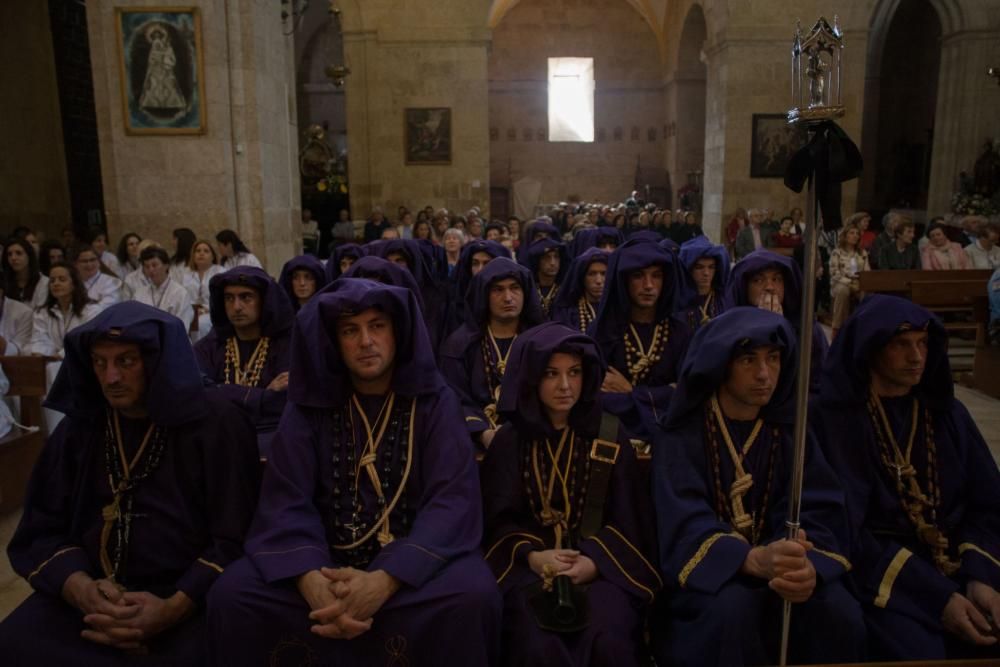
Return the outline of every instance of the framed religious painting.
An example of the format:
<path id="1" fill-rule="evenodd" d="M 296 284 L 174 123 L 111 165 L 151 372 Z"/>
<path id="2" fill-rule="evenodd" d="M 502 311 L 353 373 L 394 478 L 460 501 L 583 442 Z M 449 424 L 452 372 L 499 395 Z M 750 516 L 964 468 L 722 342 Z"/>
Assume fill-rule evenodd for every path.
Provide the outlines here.
<path id="1" fill-rule="evenodd" d="M 406 108 L 404 112 L 405 160 L 406 165 L 450 165 L 452 159 L 451 108 Z"/>
<path id="2" fill-rule="evenodd" d="M 753 114 L 750 169 L 750 178 L 783 178 L 787 166 L 792 156 L 804 143 L 802 132 L 798 125 L 790 125 L 787 121 L 787 114 Z"/>
<path id="3" fill-rule="evenodd" d="M 207 128 L 207 107 L 205 96 L 204 71 L 200 11 L 193 7 L 158 7 L 120 8 L 115 9 L 121 91 L 125 133 L 135 135 L 203 134 Z"/>

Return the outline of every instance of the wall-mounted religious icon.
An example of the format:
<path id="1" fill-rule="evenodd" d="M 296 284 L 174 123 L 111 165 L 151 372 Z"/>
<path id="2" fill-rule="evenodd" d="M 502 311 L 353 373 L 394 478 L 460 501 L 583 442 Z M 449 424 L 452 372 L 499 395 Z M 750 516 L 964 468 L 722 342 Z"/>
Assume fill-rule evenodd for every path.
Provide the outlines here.
<path id="1" fill-rule="evenodd" d="M 125 130 L 127 134 L 199 134 L 205 132 L 207 121 L 202 52 L 200 14 L 198 8 L 116 8 L 116 26 L 118 38 L 121 90 Z"/>
<path id="2" fill-rule="evenodd" d="M 451 163 L 451 108 L 406 108 L 404 111 L 405 149 L 405 164 L 410 165 L 446 165 Z"/>

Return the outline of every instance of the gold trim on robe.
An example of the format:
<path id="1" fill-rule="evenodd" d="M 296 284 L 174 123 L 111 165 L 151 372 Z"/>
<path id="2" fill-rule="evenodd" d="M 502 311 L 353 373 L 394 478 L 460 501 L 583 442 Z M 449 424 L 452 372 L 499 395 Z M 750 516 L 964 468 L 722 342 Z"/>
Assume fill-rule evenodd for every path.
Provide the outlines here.
<path id="1" fill-rule="evenodd" d="M 852 571 L 852 565 L 847 558 L 837 553 L 813 547 L 812 551 L 822 555 L 835 561 L 842 565 L 847 572 Z"/>
<path id="2" fill-rule="evenodd" d="M 611 560 L 627 579 L 635 586 L 649 595 L 651 602 L 655 597 L 656 593 L 633 578 L 627 570 L 617 559 L 608 547 L 596 535 L 585 539 L 591 540 L 598 544 L 606 553 Z"/>
<path id="3" fill-rule="evenodd" d="M 29 583 L 33 577 L 40 573 L 42 569 L 46 566 L 53 560 L 69 551 L 81 549 L 81 547 L 76 546 L 72 546 L 57 550 L 54 554 L 44 561 L 33 571 L 25 578 Z"/>
<path id="4" fill-rule="evenodd" d="M 196 561 L 212 569 L 217 571 L 219 573 L 223 573 L 223 568 L 217 564 L 206 560 L 207 559 L 199 558 Z"/>
<path id="5" fill-rule="evenodd" d="M 703 542 L 695 553 L 682 569 L 678 576 L 678 582 L 682 588 L 686 586 L 687 580 L 693 571 L 701 562 L 705 557 L 710 548 L 722 537 L 732 537 L 740 540 L 746 542 L 746 539 L 740 534 L 736 532 L 718 533 L 712 535 Z"/>
<path id="6" fill-rule="evenodd" d="M 877 596 L 874 601 L 874 605 L 881 608 L 885 608 L 888 605 L 894 583 L 903 567 L 909 558 L 913 556 L 912 552 L 904 548 L 900 548 L 886 569 L 879 587 Z"/>
<path id="7" fill-rule="evenodd" d="M 1000 567 L 1000 561 L 995 557 L 980 547 L 970 542 L 960 543 L 958 547 L 958 552 L 960 556 L 969 551 L 979 554 L 991 561 L 995 566 Z"/>
<path id="8" fill-rule="evenodd" d="M 640 551 L 619 531 L 613 525 L 608 525 L 605 527 L 629 547 L 650 571 L 658 582 L 662 588 L 663 583 L 662 579 L 658 571 L 654 568 Z"/>
<path id="9" fill-rule="evenodd" d="M 498 584 L 505 578 L 512 568 L 515 562 L 516 554 L 518 547 L 524 544 L 530 544 L 529 540 L 522 540 L 515 543 L 512 548 L 510 561 L 507 567 L 501 575 L 497 579 Z"/>

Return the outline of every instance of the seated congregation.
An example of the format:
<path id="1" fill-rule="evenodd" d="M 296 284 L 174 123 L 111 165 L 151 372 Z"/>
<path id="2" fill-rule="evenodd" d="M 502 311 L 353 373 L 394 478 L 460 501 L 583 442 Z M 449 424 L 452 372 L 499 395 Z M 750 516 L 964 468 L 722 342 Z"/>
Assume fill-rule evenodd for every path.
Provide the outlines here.
<path id="1" fill-rule="evenodd" d="M 783 604 L 791 603 L 790 663 L 1000 657 L 1000 472 L 969 413 L 954 397 L 945 330 L 935 315 L 903 298 L 870 294 L 844 315 L 831 345 L 818 325 L 800 332 L 801 270 L 789 256 L 753 246 L 732 266 L 729 251 L 698 234 L 684 241 L 584 230 L 568 245 L 549 220 L 530 224 L 516 253 L 495 240 L 473 240 L 451 258 L 430 241 L 403 238 L 340 246 L 326 264 L 309 255 L 290 260 L 276 282 L 237 238 L 218 235 L 227 262 L 219 267 L 212 244 L 187 237 L 186 273 L 158 246 L 123 240 L 122 279 L 104 275 L 99 244 L 48 266 L 47 296 L 33 313 L 35 333 L 20 348 L 27 315 L 4 308 L 0 327 L 9 354 L 37 352 L 51 358 L 53 377 L 45 406 L 58 416 L 30 481 L 21 521 L 7 549 L 12 565 L 35 591 L 0 624 L 0 645 L 5 665 L 765 665 L 778 661 Z M 788 540 L 799 345 L 813 349 L 800 532 Z"/>

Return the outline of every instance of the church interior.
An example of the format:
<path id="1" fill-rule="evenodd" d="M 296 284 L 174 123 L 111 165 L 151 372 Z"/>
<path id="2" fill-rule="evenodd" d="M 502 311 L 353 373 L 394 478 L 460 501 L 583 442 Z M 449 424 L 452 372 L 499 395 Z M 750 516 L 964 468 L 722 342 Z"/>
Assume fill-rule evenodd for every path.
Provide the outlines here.
<path id="1" fill-rule="evenodd" d="M 0 5 L 0 233 L 27 226 L 42 239 L 103 227 L 112 243 L 129 232 L 168 243 L 173 229 L 185 227 L 210 240 L 222 229 L 235 230 L 272 276 L 303 250 L 303 210 L 327 230 L 345 208 L 358 230 L 377 208 L 394 222 L 400 208 L 481 212 L 482 220 L 535 219 L 560 206 L 616 205 L 634 197 L 666 210 L 691 211 L 712 243 L 726 243 L 727 228 L 737 210 L 762 209 L 777 218 L 806 205 L 806 195 L 786 188 L 783 169 L 803 141 L 786 122 L 793 100 L 793 39 L 824 17 L 844 37 L 835 84 L 844 113 L 836 122 L 858 147 L 864 166 L 860 176 L 843 184 L 840 211 L 845 219 L 863 209 L 875 223 L 895 211 L 923 226 L 938 216 L 958 227 L 964 213 L 980 213 L 1000 226 L 1000 3 L 996 0 L 283 0 L 187 0 L 175 9 L 149 0 L 44 0 Z M 957 336 L 956 391 L 1000 462 L 1000 353 Z M 32 590 L 0 557 L 0 621 Z M 587 80 L 593 95 L 557 110 L 552 93 L 560 77 Z M 164 56 L 179 75 L 153 98 L 137 91 Z M 145 27 L 130 17 L 178 10 L 167 34 Z M 961 379 L 974 371 L 975 355 L 990 356 L 992 389 Z M 981 210 L 963 210 L 963 192 L 979 188 L 981 171 L 990 190 Z M 20 514 L 0 516 L 0 543 L 6 547 Z"/>

